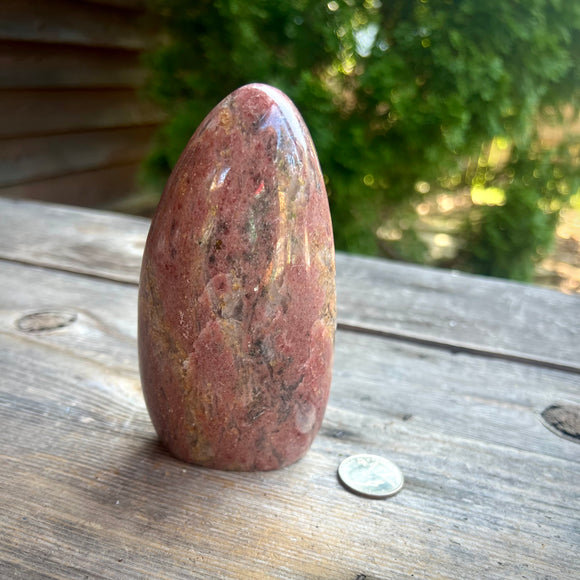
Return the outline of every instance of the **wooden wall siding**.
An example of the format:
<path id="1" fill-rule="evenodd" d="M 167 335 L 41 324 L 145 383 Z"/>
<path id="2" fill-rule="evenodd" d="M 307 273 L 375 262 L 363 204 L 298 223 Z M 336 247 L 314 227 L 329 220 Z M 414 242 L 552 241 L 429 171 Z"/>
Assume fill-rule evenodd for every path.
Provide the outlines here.
<path id="1" fill-rule="evenodd" d="M 146 72 L 141 64 L 139 52 L 133 51 L 111 49 L 106 51 L 98 48 L 75 46 L 0 41 L 0 89 L 49 88 L 140 88 L 145 84 Z"/>
<path id="2" fill-rule="evenodd" d="M 109 200 L 121 198 L 135 190 L 135 179 L 139 169 L 139 164 L 131 163 L 126 165 L 110 166 L 94 170 L 68 174 L 53 178 L 40 181 L 26 182 L 0 189 L 4 197 L 9 197 L 15 199 L 27 199 L 45 201 L 53 201 L 57 199 L 58 203 L 91 207 L 97 207 Z"/>
<path id="3" fill-rule="evenodd" d="M 148 144 L 153 132 L 152 126 L 142 126 L 91 132 L 73 133 L 16 139 L 0 140 L 0 188 L 30 181 L 35 181 L 107 166 L 139 162 L 147 152 Z"/>
<path id="4" fill-rule="evenodd" d="M 68 89 L 64 90 L 21 90 L 0 92 L 0 137 L 27 137 L 35 135 L 59 134 L 67 132 L 124 127 L 155 124 L 163 118 L 152 105 L 141 100 L 137 92 L 132 90 L 103 90 Z"/>
<path id="5" fill-rule="evenodd" d="M 2 0 L 0 8 L 0 38 L 4 40 L 31 41 L 51 43 L 80 45 L 109 48 L 114 47 L 135 50 L 141 50 L 147 47 L 148 35 L 140 29 L 138 21 L 143 17 L 143 13 L 135 10 L 106 6 L 75 0 Z"/>
<path id="6" fill-rule="evenodd" d="M 147 73 L 141 62 L 142 51 L 155 40 L 140 0 L 1 0 L 0 5 L 0 196 L 35 199 L 90 206 L 97 205 L 132 194 L 138 189 L 137 176 L 140 163 L 147 154 L 153 134 L 163 119 L 161 112 L 141 96 Z"/>

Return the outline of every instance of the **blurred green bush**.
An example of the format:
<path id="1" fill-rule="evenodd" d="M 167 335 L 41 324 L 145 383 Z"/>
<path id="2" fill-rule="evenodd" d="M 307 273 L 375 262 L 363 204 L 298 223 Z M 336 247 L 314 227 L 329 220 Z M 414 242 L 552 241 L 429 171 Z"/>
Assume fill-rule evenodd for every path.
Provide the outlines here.
<path id="1" fill-rule="evenodd" d="M 577 119 L 580 93 L 580 3 L 557 0 L 502 1 L 498 0 L 364 0 L 285 0 L 149 0 L 150 11 L 163 27 L 163 41 L 145 56 L 152 73 L 148 91 L 169 113 L 169 121 L 159 134 L 145 169 L 146 179 L 162 184 L 200 120 L 228 93 L 247 82 L 266 82 L 283 90 L 295 101 L 311 131 L 327 181 L 337 249 L 353 252 L 384 255 L 410 261 L 429 262 L 428 245 L 421 233 L 421 215 L 417 210 L 429 196 L 445 195 L 469 198 L 453 220 L 454 253 L 433 263 L 479 273 L 528 280 L 535 264 L 550 249 L 560 209 L 580 190 L 578 131 L 560 131 L 555 142 L 546 143 L 541 130 Z"/>

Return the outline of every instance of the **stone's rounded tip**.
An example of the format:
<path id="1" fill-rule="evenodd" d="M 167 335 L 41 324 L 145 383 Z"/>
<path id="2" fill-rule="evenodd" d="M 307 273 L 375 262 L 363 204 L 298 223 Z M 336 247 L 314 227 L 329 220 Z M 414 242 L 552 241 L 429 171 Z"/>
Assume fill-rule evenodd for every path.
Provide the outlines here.
<path id="1" fill-rule="evenodd" d="M 290 100 L 288 96 L 284 92 L 277 88 L 271 85 L 265 83 L 255 82 L 253 83 L 249 83 L 240 87 L 231 93 L 231 95 L 235 95 L 238 93 L 246 91 L 256 91 L 264 93 L 268 95 L 274 96 L 278 97 L 281 96 L 286 99 Z"/>
<path id="2" fill-rule="evenodd" d="M 159 435 L 174 455 L 190 462 L 221 469 L 271 470 L 293 463 L 305 454 L 319 429 L 329 395 L 336 311 L 333 238 L 328 202 L 317 157 L 306 126 L 292 102 L 280 90 L 256 82 L 237 89 L 213 109 L 188 144 L 170 178 L 151 225 L 143 259 L 139 297 L 139 359 L 144 394 L 152 421 Z"/>
<path id="3" fill-rule="evenodd" d="M 235 94 L 239 92 L 244 93 L 244 92 L 251 93 L 260 93 L 265 95 L 273 101 L 277 103 L 283 102 L 289 104 L 293 107 L 295 107 L 292 101 L 282 90 L 270 85 L 262 83 L 251 83 L 241 87 L 231 94 Z"/>
<path id="4" fill-rule="evenodd" d="M 253 83 L 249 83 L 238 88 L 232 94 L 242 91 L 249 90 L 256 90 L 264 92 L 268 94 L 272 92 L 286 96 L 281 90 L 271 85 L 265 83 L 255 82 Z"/>

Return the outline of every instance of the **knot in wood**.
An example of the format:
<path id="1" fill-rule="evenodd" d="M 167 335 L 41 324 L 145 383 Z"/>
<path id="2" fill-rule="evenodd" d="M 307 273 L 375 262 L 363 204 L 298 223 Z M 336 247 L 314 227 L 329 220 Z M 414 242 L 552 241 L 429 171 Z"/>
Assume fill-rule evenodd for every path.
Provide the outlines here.
<path id="1" fill-rule="evenodd" d="M 569 404 L 555 404 L 547 407 L 541 414 L 543 420 L 546 426 L 557 434 L 561 435 L 574 441 L 580 443 L 580 406 Z"/>
<path id="2" fill-rule="evenodd" d="M 77 315 L 75 312 L 60 310 L 47 310 L 33 313 L 24 316 L 17 320 L 16 325 L 19 330 L 28 333 L 35 333 L 52 331 L 58 329 L 63 328 L 73 323 L 77 320 Z"/>

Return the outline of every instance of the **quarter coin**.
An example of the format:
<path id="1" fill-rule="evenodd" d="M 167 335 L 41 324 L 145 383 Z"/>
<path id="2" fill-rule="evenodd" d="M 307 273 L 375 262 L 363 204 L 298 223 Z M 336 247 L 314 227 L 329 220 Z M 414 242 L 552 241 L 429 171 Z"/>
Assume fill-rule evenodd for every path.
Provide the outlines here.
<path id="1" fill-rule="evenodd" d="M 348 457 L 341 462 L 338 469 L 338 476 L 342 484 L 350 491 L 370 498 L 383 498 L 391 496 L 399 492 L 404 484 L 404 477 L 398 466 L 391 461 L 383 457 L 369 454 L 359 454 Z"/>

